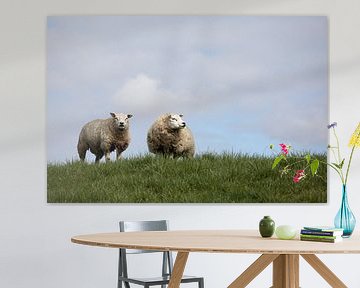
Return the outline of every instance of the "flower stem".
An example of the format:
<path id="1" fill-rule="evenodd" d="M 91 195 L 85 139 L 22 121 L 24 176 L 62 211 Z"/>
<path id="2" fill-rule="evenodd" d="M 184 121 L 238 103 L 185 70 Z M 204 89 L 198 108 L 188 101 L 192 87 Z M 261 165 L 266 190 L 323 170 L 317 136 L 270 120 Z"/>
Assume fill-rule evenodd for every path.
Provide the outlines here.
<path id="1" fill-rule="evenodd" d="M 338 136 L 337 136 L 335 128 L 333 126 L 333 130 L 336 140 L 337 144 L 338 158 L 338 163 L 336 164 L 340 165 L 342 161 L 341 159 L 340 148 Z M 346 184 L 346 181 L 344 181 L 344 177 L 342 169 L 342 166 L 341 168 L 337 170 L 340 176 L 341 180 L 343 184 Z M 336 160 L 336 157 L 335 158 Z M 349 166 L 348 167 L 349 169 Z"/>
<path id="2" fill-rule="evenodd" d="M 353 155 L 354 151 L 356 146 L 354 145 L 351 151 L 351 152 L 347 168 L 345 180 L 344 184 L 346 185 L 347 183 L 348 178 L 349 170 Z"/>
<path id="3" fill-rule="evenodd" d="M 336 132 L 335 128 L 333 126 L 333 130 L 336 140 L 337 144 L 338 158 L 339 163 L 338 163 L 339 165 L 341 160 L 340 149 L 339 140 L 337 135 Z"/>
<path id="4" fill-rule="evenodd" d="M 337 159 L 336 154 L 334 148 L 331 147 L 330 149 L 333 155 L 336 162 L 339 163 L 340 163 L 340 160 Z"/>
<path id="5" fill-rule="evenodd" d="M 348 164 L 346 174 L 344 185 L 345 184 L 346 186 L 348 178 L 349 170 L 351 163 L 353 155 L 356 145 L 356 143 L 360 136 L 360 132 L 359 132 L 356 137 L 355 143 L 352 148 Z"/>

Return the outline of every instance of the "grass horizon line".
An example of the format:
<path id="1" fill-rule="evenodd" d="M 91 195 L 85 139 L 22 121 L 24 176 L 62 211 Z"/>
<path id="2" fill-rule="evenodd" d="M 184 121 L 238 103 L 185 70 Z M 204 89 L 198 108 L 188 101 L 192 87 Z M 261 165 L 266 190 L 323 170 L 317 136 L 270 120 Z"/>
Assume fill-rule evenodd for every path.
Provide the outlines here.
<path id="1" fill-rule="evenodd" d="M 244 158 L 259 157 L 269 159 L 275 158 L 280 154 L 278 153 L 269 154 L 257 152 L 252 153 L 248 152 L 221 151 L 221 152 L 206 151 L 204 152 L 196 153 L 193 158 L 187 158 L 192 159 L 200 158 L 206 156 L 213 156 L 230 157 L 228 156 L 237 157 L 246 157 Z M 126 160 L 137 159 L 145 157 L 162 157 L 176 160 L 177 159 L 186 159 L 182 157 L 176 158 L 169 157 L 162 155 L 156 155 L 149 152 L 144 153 L 140 152 L 136 154 L 127 155 L 123 156 L 119 161 L 114 158 L 112 158 L 110 162 L 114 162 Z M 300 151 L 292 152 L 291 150 L 287 156 L 288 158 L 299 157 L 303 157 L 308 154 L 317 156 L 318 157 L 327 157 L 328 154 L 327 151 L 321 152 L 313 152 L 309 150 L 304 150 Z M 81 162 L 79 158 L 75 158 L 59 161 L 48 161 L 46 165 L 57 165 Z M 95 162 L 95 156 L 91 154 L 92 159 L 88 159 L 83 162 L 90 164 Z M 100 164 L 107 163 L 105 160 L 105 156 L 100 160 Z"/>

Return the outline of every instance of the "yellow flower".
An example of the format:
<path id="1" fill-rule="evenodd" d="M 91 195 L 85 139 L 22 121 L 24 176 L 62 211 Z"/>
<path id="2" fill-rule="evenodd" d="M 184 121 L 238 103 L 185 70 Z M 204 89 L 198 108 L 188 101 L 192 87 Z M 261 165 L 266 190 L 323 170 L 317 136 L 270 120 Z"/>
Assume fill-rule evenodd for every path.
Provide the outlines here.
<path id="1" fill-rule="evenodd" d="M 356 129 L 352 135 L 350 140 L 349 142 L 349 146 L 352 147 L 360 147 L 360 121 Z"/>

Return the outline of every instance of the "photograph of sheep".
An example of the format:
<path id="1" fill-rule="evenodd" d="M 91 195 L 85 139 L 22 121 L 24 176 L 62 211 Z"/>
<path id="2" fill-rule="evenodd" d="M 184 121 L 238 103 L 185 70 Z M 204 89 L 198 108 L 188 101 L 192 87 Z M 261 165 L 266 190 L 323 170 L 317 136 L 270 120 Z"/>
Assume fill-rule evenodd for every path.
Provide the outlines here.
<path id="1" fill-rule="evenodd" d="M 47 21 L 46 66 L 47 94 L 47 203 L 327 203 L 327 166 L 321 164 L 327 160 L 328 131 L 328 18 L 322 16 L 48 16 Z"/>

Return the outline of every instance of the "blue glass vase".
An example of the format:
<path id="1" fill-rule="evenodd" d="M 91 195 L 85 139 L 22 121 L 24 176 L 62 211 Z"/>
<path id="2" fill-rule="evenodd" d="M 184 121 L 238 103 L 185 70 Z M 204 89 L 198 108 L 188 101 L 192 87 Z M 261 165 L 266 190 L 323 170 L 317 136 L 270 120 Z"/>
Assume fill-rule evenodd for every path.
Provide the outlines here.
<path id="1" fill-rule="evenodd" d="M 353 232 L 355 227 L 356 221 L 355 217 L 350 208 L 348 202 L 347 193 L 347 189 L 346 185 L 343 185 L 342 190 L 342 199 L 341 206 L 335 218 L 334 223 L 335 227 L 338 228 L 342 228 L 344 229 L 343 233 L 343 237 L 350 237 Z"/>

